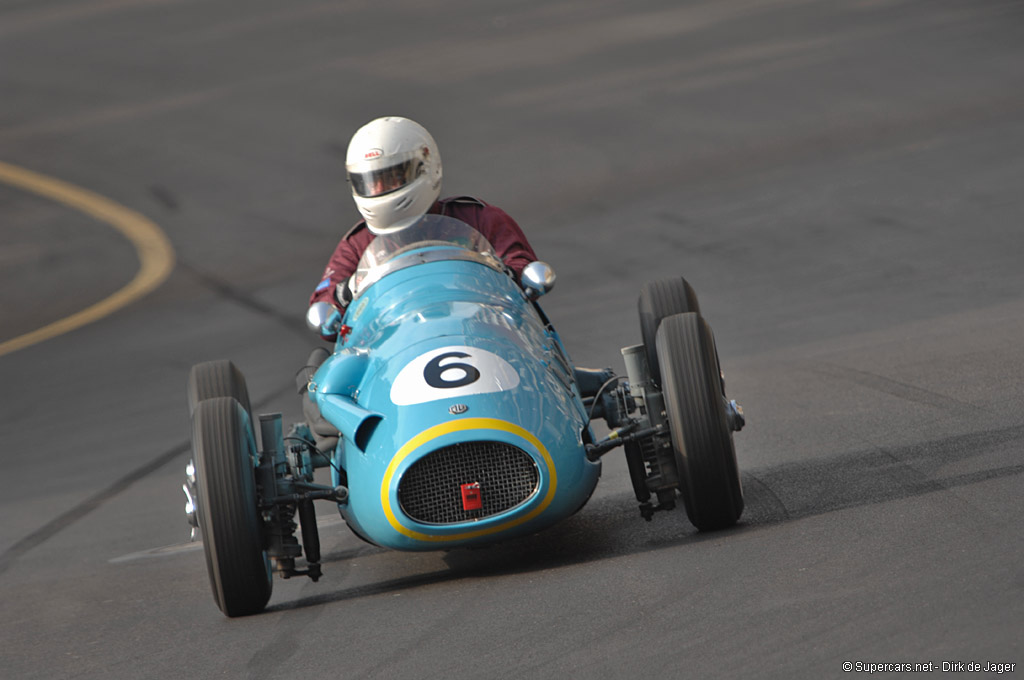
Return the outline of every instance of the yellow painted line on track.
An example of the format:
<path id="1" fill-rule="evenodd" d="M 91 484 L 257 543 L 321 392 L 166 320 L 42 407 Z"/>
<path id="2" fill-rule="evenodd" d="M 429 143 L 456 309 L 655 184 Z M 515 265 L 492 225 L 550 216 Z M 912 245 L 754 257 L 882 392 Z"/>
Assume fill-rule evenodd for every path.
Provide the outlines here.
<path id="1" fill-rule="evenodd" d="M 135 248 L 141 265 L 134 278 L 125 286 L 101 301 L 64 318 L 33 331 L 0 343 L 0 356 L 5 355 L 69 332 L 105 317 L 148 294 L 164 282 L 174 268 L 175 254 L 170 242 L 162 230 L 146 217 L 93 192 L 41 174 L 0 161 L 0 182 L 57 202 L 90 216 L 113 227 L 128 239 Z"/>

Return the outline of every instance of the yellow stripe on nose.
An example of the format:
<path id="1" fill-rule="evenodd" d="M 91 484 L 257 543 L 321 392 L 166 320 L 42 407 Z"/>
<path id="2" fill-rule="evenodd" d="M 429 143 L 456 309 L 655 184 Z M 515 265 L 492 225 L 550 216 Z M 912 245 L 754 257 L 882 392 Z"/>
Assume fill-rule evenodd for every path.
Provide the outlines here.
<path id="1" fill-rule="evenodd" d="M 500 419 L 488 418 L 467 418 L 447 422 L 436 425 L 414 436 L 400 448 L 391 461 L 384 475 L 381 487 L 381 503 L 388 521 L 397 532 L 412 539 L 429 542 L 443 542 L 464 540 L 502 532 L 531 520 L 545 510 L 553 500 L 557 486 L 557 475 L 554 462 L 546 448 L 534 435 L 518 425 Z M 533 445 L 543 458 L 550 480 L 547 493 L 539 505 L 527 514 L 497 525 L 456 534 L 430 535 L 410 529 L 400 522 L 391 504 L 390 487 L 395 473 L 402 461 L 416 450 L 431 441 L 444 435 L 467 430 L 496 430 L 512 434 L 521 438 Z"/>

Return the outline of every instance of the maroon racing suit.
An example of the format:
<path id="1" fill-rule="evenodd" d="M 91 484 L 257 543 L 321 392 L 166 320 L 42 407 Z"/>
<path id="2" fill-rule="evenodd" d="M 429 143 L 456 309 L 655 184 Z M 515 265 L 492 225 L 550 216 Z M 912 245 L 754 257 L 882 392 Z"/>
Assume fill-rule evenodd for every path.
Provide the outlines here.
<path id="1" fill-rule="evenodd" d="M 464 222 L 476 229 L 487 239 L 503 262 L 516 273 L 517 281 L 525 266 L 537 258 L 520 227 L 509 215 L 502 210 L 471 197 L 460 196 L 438 200 L 427 213 L 449 216 Z M 337 307 L 341 305 L 335 295 L 336 285 L 351 277 L 363 253 L 375 237 L 364 221 L 359 221 L 341 240 L 334 251 L 319 283 L 310 298 L 309 305 L 323 300 Z"/>

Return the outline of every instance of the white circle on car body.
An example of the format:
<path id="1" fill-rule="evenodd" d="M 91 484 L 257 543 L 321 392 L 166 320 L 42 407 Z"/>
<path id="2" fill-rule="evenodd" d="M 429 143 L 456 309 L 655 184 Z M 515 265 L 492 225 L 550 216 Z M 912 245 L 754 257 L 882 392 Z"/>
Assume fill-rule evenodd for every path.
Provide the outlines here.
<path id="1" fill-rule="evenodd" d="M 447 346 L 432 350 L 418 356 L 402 368 L 395 378 L 390 391 L 391 401 L 397 405 L 410 405 L 477 394 L 500 392 L 516 388 L 520 381 L 518 374 L 508 362 L 494 353 L 477 347 L 463 346 Z"/>

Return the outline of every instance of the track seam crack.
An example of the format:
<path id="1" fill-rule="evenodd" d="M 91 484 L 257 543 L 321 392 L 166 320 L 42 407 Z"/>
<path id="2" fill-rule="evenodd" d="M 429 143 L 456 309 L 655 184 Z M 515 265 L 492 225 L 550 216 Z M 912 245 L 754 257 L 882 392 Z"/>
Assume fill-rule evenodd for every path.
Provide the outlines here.
<path id="1" fill-rule="evenodd" d="M 245 293 L 227 282 L 212 275 L 199 270 L 191 265 L 179 260 L 178 268 L 192 276 L 204 287 L 225 299 L 234 302 L 240 306 L 272 320 L 290 332 L 306 341 L 310 339 L 309 333 L 304 331 L 305 327 L 304 320 L 298 317 L 292 317 L 259 300 L 253 296 Z"/>

